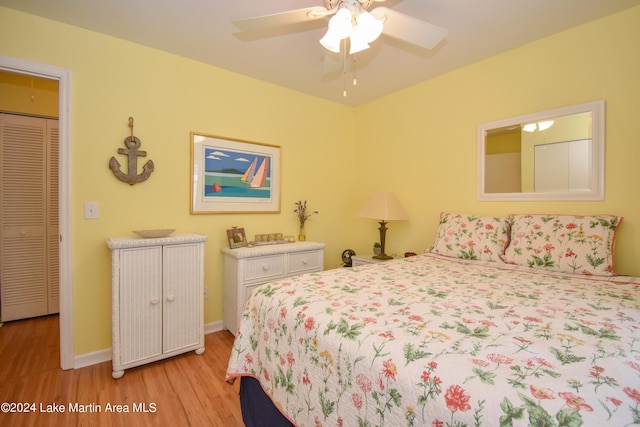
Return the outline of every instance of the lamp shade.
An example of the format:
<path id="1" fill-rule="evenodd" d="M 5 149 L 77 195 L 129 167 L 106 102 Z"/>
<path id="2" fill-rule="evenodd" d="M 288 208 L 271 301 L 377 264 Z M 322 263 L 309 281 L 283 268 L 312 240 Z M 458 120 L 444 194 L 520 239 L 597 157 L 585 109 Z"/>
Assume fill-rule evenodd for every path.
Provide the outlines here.
<path id="1" fill-rule="evenodd" d="M 393 220 L 407 220 L 408 216 L 402 207 L 394 192 L 374 192 L 356 216 L 360 217 L 369 218 L 386 221 Z"/>

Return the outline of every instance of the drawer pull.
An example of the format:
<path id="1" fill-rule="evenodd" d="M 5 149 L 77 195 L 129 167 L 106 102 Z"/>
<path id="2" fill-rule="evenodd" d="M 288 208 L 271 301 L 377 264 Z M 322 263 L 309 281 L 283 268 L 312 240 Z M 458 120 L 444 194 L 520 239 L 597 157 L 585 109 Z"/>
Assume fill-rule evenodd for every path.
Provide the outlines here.
<path id="1" fill-rule="evenodd" d="M 309 265 L 309 262 L 306 258 L 302 260 L 303 264 L 307 265 L 308 263 Z"/>
<path id="2" fill-rule="evenodd" d="M 268 271 L 270 268 L 270 266 L 265 264 L 262 267 L 262 268 L 264 271 Z"/>
<path id="3" fill-rule="evenodd" d="M 158 304 L 159 300 L 156 298 L 152 298 L 150 302 L 151 302 L 152 305 L 154 305 Z"/>

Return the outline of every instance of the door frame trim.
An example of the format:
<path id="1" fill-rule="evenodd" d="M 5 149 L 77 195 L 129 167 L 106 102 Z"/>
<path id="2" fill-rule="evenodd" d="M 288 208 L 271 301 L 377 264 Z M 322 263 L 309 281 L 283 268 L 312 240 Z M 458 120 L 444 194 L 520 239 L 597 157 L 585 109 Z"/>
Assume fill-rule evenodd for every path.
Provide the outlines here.
<path id="1" fill-rule="evenodd" d="M 72 298 L 73 294 L 71 267 L 72 252 L 71 245 L 72 240 L 71 215 L 71 83 L 72 74 L 71 70 L 50 65 L 0 55 L 0 69 L 6 71 L 59 81 L 59 175 L 59 200 L 60 254 L 60 308 L 59 315 L 60 337 L 60 361 L 62 369 L 74 369 L 73 312 Z"/>

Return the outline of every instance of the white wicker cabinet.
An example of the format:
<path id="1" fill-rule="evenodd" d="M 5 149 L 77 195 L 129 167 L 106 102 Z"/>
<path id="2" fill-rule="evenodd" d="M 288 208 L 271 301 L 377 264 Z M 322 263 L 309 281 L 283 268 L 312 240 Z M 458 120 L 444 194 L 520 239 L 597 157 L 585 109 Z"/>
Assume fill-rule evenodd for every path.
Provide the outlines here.
<path id="1" fill-rule="evenodd" d="M 170 237 L 145 239 L 133 237 L 117 237 L 107 239 L 107 245 L 112 251 L 112 348 L 113 378 L 121 378 L 126 369 L 169 357 L 192 350 L 199 354 L 204 353 L 204 246 L 207 236 L 196 234 L 178 234 Z"/>
<path id="2" fill-rule="evenodd" d="M 221 248 L 224 255 L 224 285 L 223 308 L 223 323 L 226 328 L 235 335 L 239 326 L 245 304 L 252 291 L 261 284 L 304 273 L 324 271 L 324 243 L 307 242 L 290 243 L 233 249 Z"/>

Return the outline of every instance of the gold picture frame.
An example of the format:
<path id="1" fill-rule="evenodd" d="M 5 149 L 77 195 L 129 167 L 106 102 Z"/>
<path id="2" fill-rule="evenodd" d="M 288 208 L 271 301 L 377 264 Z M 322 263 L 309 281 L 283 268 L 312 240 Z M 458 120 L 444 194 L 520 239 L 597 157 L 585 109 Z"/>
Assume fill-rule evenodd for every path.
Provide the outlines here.
<path id="1" fill-rule="evenodd" d="M 280 198 L 281 150 L 278 146 L 191 132 L 191 214 L 226 213 L 280 213 Z"/>
<path id="2" fill-rule="evenodd" d="M 244 228 L 233 227 L 226 230 L 227 238 L 230 248 L 233 249 L 247 246 L 247 240 Z"/>

